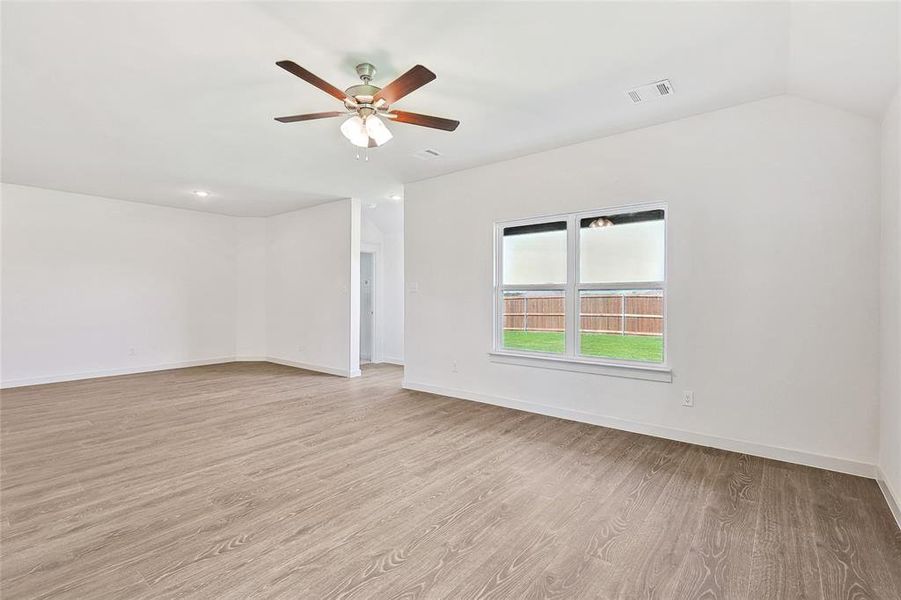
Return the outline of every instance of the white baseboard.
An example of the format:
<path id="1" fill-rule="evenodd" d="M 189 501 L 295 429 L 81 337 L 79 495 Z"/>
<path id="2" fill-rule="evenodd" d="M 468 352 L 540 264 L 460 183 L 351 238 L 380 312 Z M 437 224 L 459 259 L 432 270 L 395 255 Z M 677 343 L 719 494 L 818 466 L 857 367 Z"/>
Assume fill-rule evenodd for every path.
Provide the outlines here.
<path id="1" fill-rule="evenodd" d="M 870 478 L 876 478 L 876 466 L 872 464 L 797 450 L 765 445 L 747 441 L 731 439 L 590 413 L 464 390 L 448 388 L 406 380 L 401 385 L 406 389 L 479 402 L 575 421 L 699 445 L 845 473 Z"/>
<path id="2" fill-rule="evenodd" d="M 235 357 L 221 357 L 208 359 L 185 361 L 142 366 L 74 373 L 0 381 L 0 388 L 4 389 L 27 386 L 106 377 L 135 374 L 150 372 L 233 362 Z"/>
<path id="3" fill-rule="evenodd" d="M 342 369 L 325 366 L 299 362 L 290 360 L 273 357 L 266 357 L 264 360 L 271 363 L 294 367 L 296 368 L 324 373 L 344 377 L 353 377 L 360 376 L 361 373 L 359 369 L 352 371 L 348 369 Z"/>
<path id="4" fill-rule="evenodd" d="M 896 493 L 893 489 L 881 467 L 877 467 L 877 481 L 882 492 L 889 506 L 899 528 L 901 530 L 901 494 Z"/>
<path id="5" fill-rule="evenodd" d="M 0 389 L 5 389 L 28 386 L 116 376 L 136 374 L 216 364 L 223 364 L 235 362 L 266 362 L 345 377 L 357 377 L 361 375 L 360 370 L 352 371 L 339 369 L 264 356 L 249 356 L 233 357 L 229 356 L 216 358 L 122 368 L 75 373 L 0 381 Z"/>
<path id="6" fill-rule="evenodd" d="M 400 366 L 404 366 L 404 362 L 402 358 L 384 356 L 378 361 L 381 363 L 385 363 L 392 364 Z"/>

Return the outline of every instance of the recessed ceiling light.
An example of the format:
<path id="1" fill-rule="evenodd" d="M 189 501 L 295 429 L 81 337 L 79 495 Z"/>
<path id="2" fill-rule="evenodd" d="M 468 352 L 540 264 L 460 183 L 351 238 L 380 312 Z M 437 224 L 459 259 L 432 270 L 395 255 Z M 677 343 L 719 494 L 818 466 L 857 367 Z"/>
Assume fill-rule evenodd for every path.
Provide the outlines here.
<path id="1" fill-rule="evenodd" d="M 367 204 L 367 207 L 371 209 L 375 209 L 377 206 L 377 204 L 375 203 L 371 203 Z"/>
<path id="2" fill-rule="evenodd" d="M 388 196 L 388 200 L 389 199 L 393 201 L 398 201 L 402 199 L 402 195 L 396 193 Z"/>
<path id="3" fill-rule="evenodd" d="M 202 190 L 196 190 L 192 193 L 196 196 L 201 198 L 205 198 L 209 196 L 210 192 Z"/>

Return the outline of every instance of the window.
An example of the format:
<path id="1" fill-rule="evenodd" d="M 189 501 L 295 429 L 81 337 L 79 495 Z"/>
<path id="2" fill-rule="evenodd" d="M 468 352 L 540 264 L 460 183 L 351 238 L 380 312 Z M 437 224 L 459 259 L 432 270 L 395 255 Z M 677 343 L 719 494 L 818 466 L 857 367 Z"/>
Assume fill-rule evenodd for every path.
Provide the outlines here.
<path id="1" fill-rule="evenodd" d="M 665 207 L 644 207 L 602 210 L 498 224 L 497 233 L 495 351 L 603 363 L 627 364 L 663 364 L 665 359 Z"/>

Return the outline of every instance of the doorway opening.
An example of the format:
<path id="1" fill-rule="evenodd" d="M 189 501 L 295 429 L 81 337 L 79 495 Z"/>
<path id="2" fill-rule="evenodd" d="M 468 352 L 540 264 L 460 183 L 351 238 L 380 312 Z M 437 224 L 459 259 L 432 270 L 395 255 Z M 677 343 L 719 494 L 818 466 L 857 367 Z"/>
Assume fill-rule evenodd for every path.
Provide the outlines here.
<path id="1" fill-rule="evenodd" d="M 375 279 L 376 275 L 375 262 L 375 254 L 371 252 L 361 252 L 360 257 L 360 322 L 359 331 L 360 335 L 359 352 L 360 365 L 374 362 L 375 350 Z"/>
<path id="2" fill-rule="evenodd" d="M 353 377 L 390 372 L 392 368 L 375 366 L 383 363 L 404 366 L 404 252 L 403 209 L 402 202 L 371 203 L 361 207 L 358 237 L 352 245 L 352 259 L 350 312 L 350 371 Z"/>

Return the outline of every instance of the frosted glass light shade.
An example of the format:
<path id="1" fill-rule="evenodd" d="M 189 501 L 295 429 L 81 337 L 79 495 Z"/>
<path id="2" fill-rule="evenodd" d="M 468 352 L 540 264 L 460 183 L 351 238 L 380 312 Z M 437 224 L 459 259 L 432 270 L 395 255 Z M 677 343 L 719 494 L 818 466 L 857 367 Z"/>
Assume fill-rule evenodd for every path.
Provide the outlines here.
<path id="1" fill-rule="evenodd" d="M 366 148 L 369 144 L 369 137 L 363 120 L 358 116 L 353 116 L 345 121 L 340 128 L 341 133 L 355 146 Z"/>
<path id="2" fill-rule="evenodd" d="M 390 131 L 380 119 L 373 114 L 366 119 L 365 124 L 366 131 L 368 135 L 375 142 L 376 146 L 380 146 L 392 139 L 393 136 Z"/>

